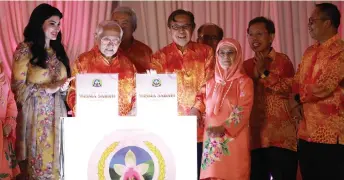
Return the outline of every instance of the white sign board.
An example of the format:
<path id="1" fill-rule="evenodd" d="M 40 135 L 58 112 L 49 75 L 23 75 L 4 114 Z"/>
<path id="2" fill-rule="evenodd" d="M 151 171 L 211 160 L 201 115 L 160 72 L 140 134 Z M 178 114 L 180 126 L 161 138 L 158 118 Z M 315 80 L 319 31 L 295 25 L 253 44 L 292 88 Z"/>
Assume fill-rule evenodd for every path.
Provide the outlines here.
<path id="1" fill-rule="evenodd" d="M 189 116 L 181 117 L 173 116 L 165 116 L 164 119 L 158 118 L 122 117 L 104 120 L 99 123 L 90 119 L 72 118 L 64 118 L 63 132 L 64 138 L 64 164 L 65 180 L 74 180 L 78 179 L 87 180 L 108 180 L 124 178 L 128 179 L 132 178 L 150 180 L 192 180 L 197 178 L 196 127 L 196 118 Z"/>
<path id="2" fill-rule="evenodd" d="M 76 77 L 76 117 L 84 118 L 85 117 L 99 117 L 99 115 L 106 117 L 110 116 L 111 117 L 118 116 L 118 74 L 78 74 Z M 93 118 L 89 120 L 94 120 Z"/>
<path id="3" fill-rule="evenodd" d="M 136 74 L 136 90 L 137 96 L 136 94 L 137 104 L 137 116 L 158 116 L 162 117 L 171 116 L 178 116 L 177 91 L 177 81 L 176 74 Z"/>

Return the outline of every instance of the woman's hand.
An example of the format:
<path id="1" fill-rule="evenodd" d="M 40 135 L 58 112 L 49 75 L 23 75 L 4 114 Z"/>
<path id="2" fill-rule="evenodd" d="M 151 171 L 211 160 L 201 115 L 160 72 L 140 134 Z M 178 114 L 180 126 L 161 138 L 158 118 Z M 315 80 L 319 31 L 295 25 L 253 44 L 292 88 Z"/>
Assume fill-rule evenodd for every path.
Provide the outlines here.
<path id="1" fill-rule="evenodd" d="M 60 88 L 61 91 L 63 92 L 68 90 L 70 82 L 75 79 L 75 77 L 71 77 L 71 78 L 66 79 L 66 81 L 64 82 Z"/>
<path id="2" fill-rule="evenodd" d="M 11 126 L 8 124 L 6 124 L 3 128 L 3 133 L 4 137 L 8 137 L 12 130 Z"/>
<path id="3" fill-rule="evenodd" d="M 70 77 L 72 78 L 66 78 L 68 79 L 61 80 L 53 84 L 51 84 L 45 87 L 45 92 L 51 94 L 55 93 L 60 90 L 63 91 L 69 90 L 68 89 L 69 85 L 72 80 L 76 78 L 74 77 Z"/>
<path id="4" fill-rule="evenodd" d="M 214 127 L 209 127 L 207 130 L 208 136 L 213 137 L 223 137 L 225 134 L 225 128 L 222 126 L 216 126 Z"/>

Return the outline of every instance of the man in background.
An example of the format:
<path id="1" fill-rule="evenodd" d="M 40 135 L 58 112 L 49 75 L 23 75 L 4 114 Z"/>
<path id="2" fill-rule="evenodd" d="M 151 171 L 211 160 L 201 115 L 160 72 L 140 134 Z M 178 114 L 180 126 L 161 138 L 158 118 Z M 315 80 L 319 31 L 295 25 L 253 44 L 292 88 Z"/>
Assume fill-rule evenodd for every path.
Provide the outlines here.
<path id="1" fill-rule="evenodd" d="M 151 48 L 145 44 L 137 40 L 133 37 L 133 33 L 134 33 L 137 27 L 137 18 L 136 14 L 131 8 L 127 7 L 118 7 L 113 11 L 112 16 L 112 20 L 117 22 L 121 27 L 123 31 L 123 36 L 122 41 L 120 45 L 119 50 L 121 52 L 127 57 L 130 59 L 130 60 L 135 66 L 138 73 L 146 73 L 146 70 L 150 69 L 149 67 L 150 59 L 152 52 Z"/>
<path id="2" fill-rule="evenodd" d="M 218 25 L 211 23 L 206 23 L 199 27 L 199 28 L 197 31 L 198 36 L 197 41 L 198 43 L 202 43 L 208 45 L 213 48 L 214 52 L 216 51 L 216 48 L 218 44 L 223 38 L 223 29 L 218 26 Z"/>

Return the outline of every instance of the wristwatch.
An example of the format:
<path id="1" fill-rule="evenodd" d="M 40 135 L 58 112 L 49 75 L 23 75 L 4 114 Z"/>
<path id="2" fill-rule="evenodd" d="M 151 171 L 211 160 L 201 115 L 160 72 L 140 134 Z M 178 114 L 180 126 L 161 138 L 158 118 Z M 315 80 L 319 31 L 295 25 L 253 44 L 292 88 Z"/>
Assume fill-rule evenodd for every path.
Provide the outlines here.
<path id="1" fill-rule="evenodd" d="M 301 104 L 300 95 L 301 94 L 295 94 L 294 99 L 298 104 Z"/>
<path id="2" fill-rule="evenodd" d="M 261 74 L 260 78 L 264 79 L 265 78 L 270 74 L 270 71 L 266 70 Z"/>

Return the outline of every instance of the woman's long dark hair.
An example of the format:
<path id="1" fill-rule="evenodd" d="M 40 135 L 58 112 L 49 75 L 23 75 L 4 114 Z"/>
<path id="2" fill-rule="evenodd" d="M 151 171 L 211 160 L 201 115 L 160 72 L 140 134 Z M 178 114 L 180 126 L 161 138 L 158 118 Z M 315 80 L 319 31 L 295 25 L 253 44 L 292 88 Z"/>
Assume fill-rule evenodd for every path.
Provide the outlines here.
<path id="1" fill-rule="evenodd" d="M 24 42 L 31 43 L 30 49 L 33 56 L 29 63 L 39 66 L 43 68 L 47 68 L 47 62 L 46 64 L 47 56 L 47 52 L 45 49 L 45 34 L 43 30 L 43 25 L 45 21 L 52 16 L 58 16 L 62 20 L 63 15 L 58 9 L 48 4 L 41 4 L 35 8 L 32 13 L 30 17 L 29 22 L 25 28 L 24 33 L 24 38 L 25 36 Z M 67 76 L 70 77 L 71 75 L 69 61 L 68 57 L 63 46 L 61 42 L 61 36 L 62 38 L 61 32 L 59 32 L 56 40 L 50 40 L 50 46 L 55 52 L 58 59 L 63 63 L 66 68 L 67 72 Z"/>

